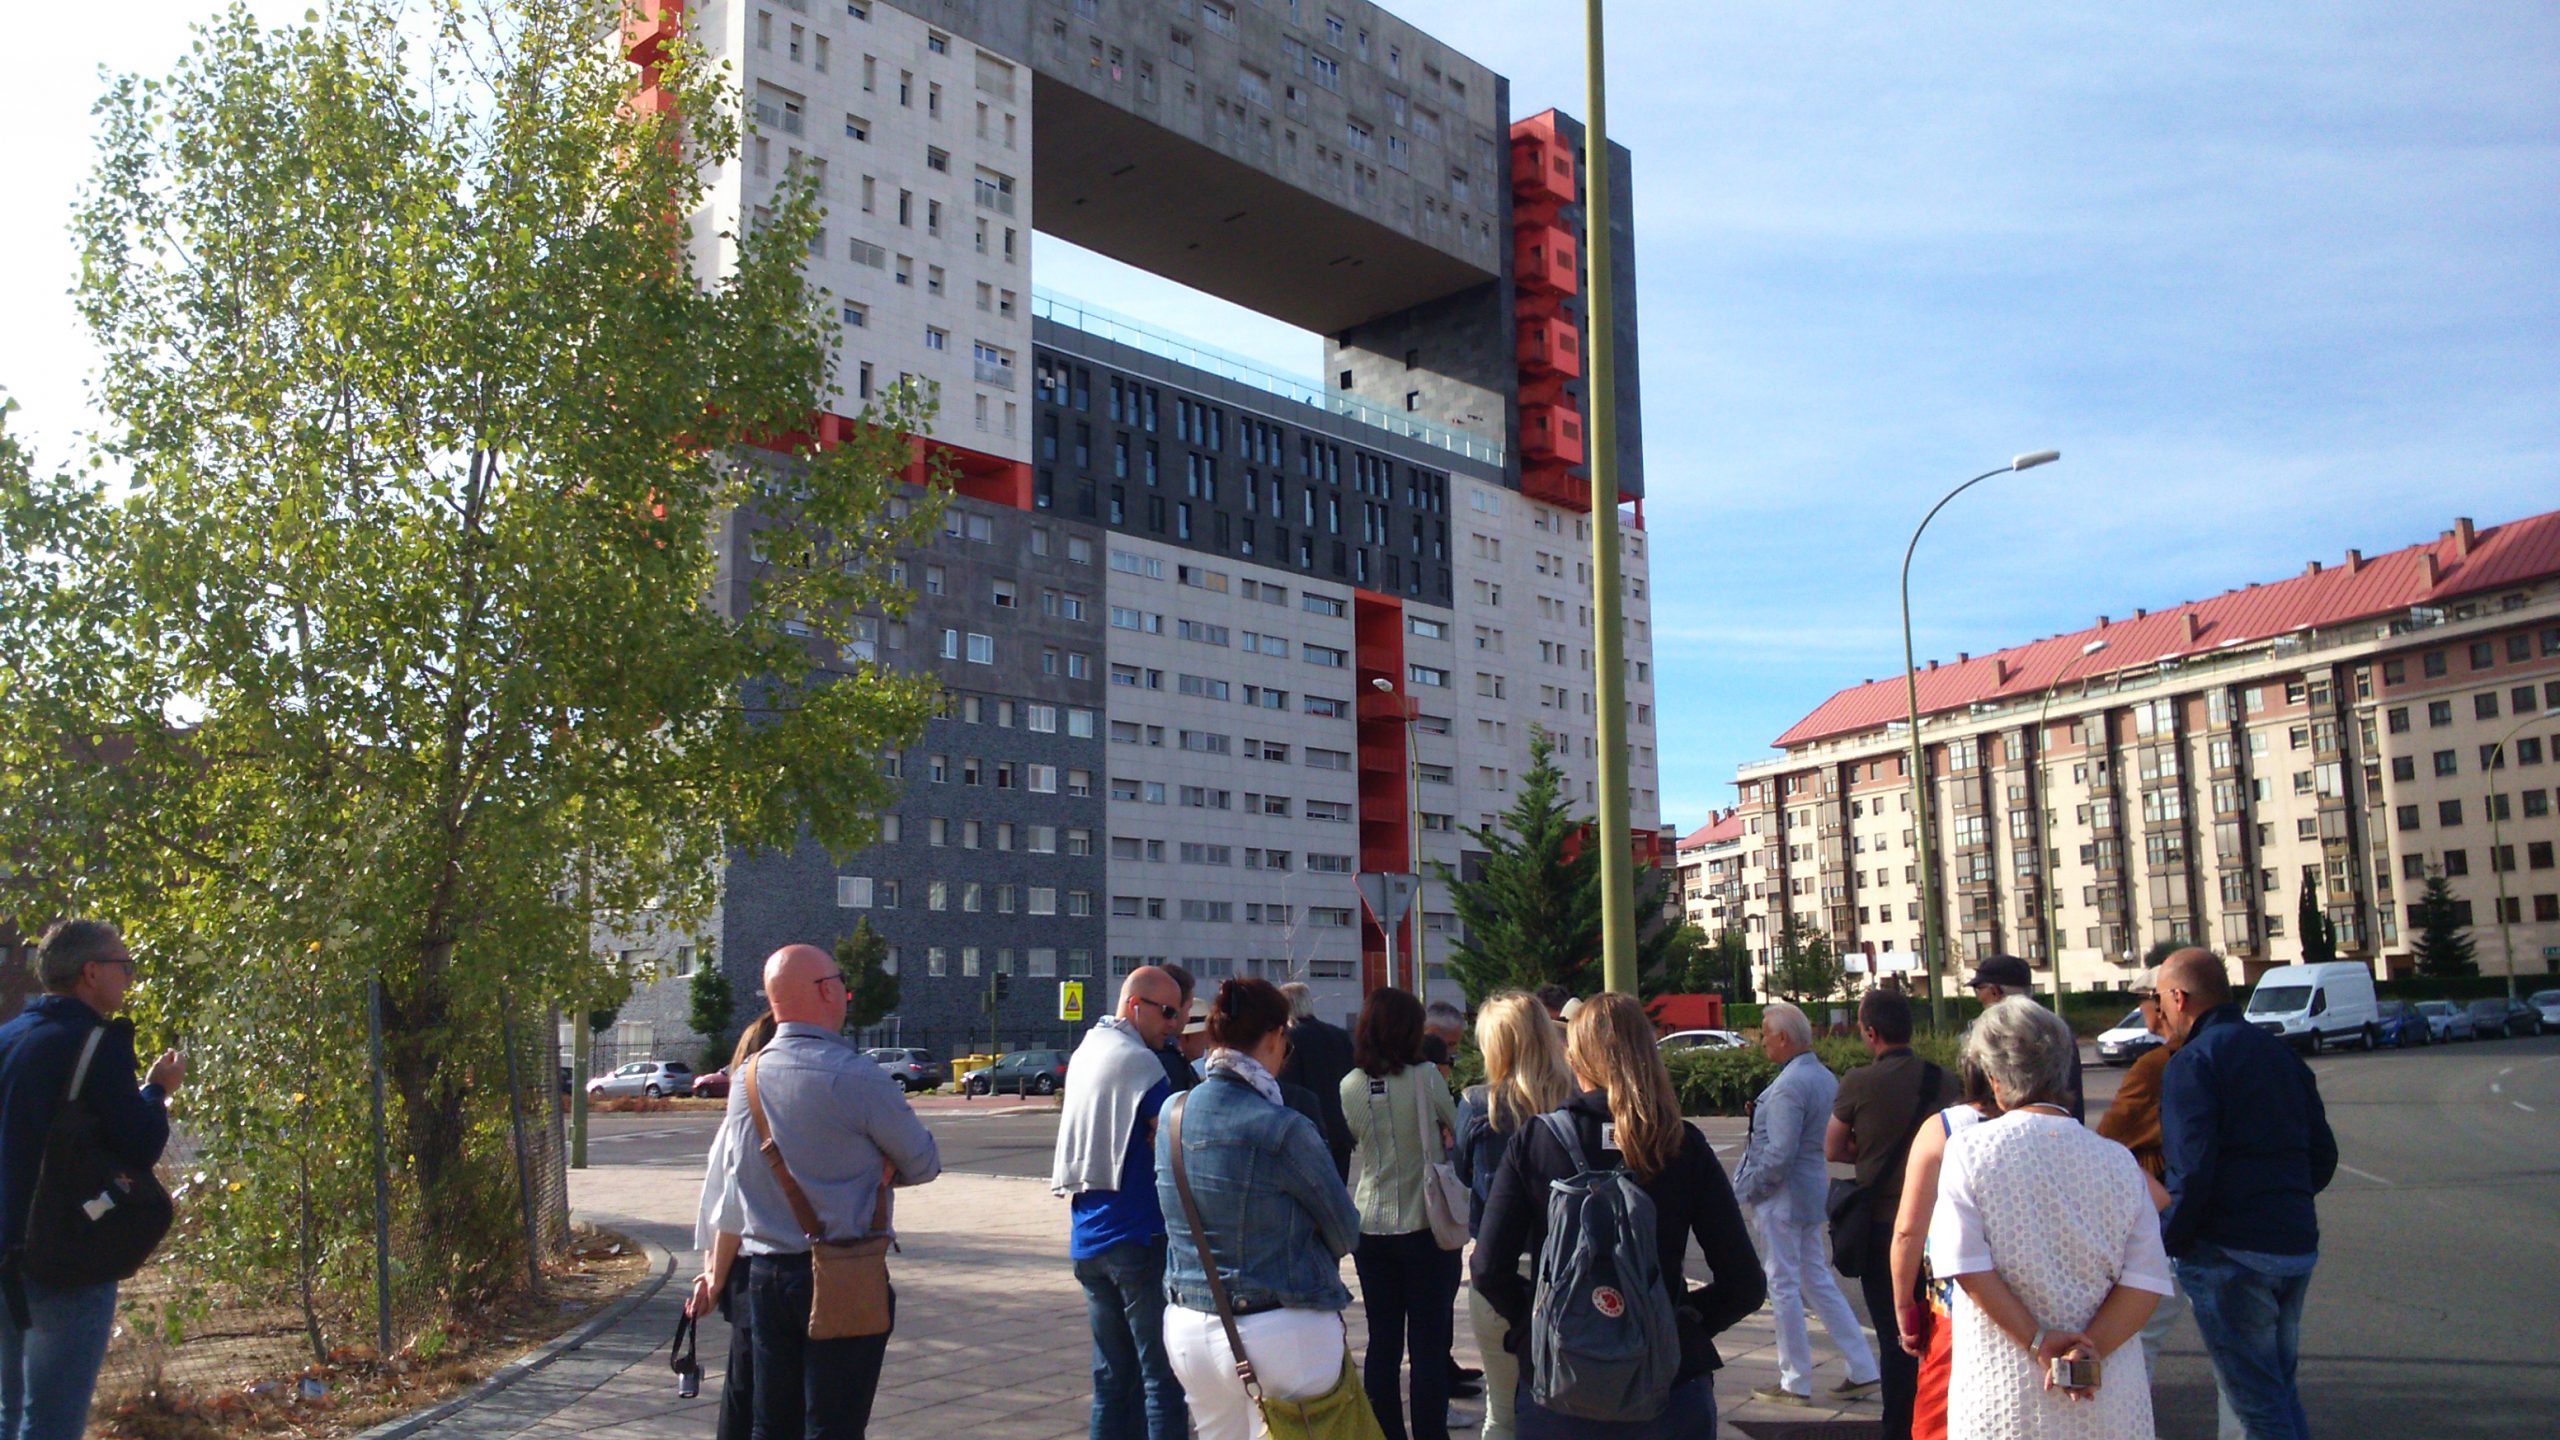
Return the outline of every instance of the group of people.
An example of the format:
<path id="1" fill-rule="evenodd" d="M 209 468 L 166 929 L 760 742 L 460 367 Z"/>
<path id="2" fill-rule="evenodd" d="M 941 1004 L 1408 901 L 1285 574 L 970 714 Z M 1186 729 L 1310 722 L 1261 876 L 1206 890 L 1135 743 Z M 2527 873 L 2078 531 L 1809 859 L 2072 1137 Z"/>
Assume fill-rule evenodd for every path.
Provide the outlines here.
<path id="1" fill-rule="evenodd" d="M 1750 1137 L 1732 1178 L 1681 1110 L 1649 1016 L 1625 995 L 1577 1001 L 1512 992 L 1488 997 L 1473 1020 L 1486 1080 L 1458 1098 L 1445 1074 L 1465 1018 L 1391 987 L 1371 994 L 1350 1033 L 1317 1017 L 1305 987 L 1233 978 L 1201 998 L 1178 967 L 1141 966 L 1073 1054 L 1051 1182 L 1070 1205 L 1069 1259 L 1087 1298 L 1095 1440 L 1252 1440 L 1265 1405 L 1359 1394 L 1388 1440 L 1446 1440 L 1453 1398 L 1483 1388 L 1487 1440 L 1713 1434 L 1718 1333 L 1774 1301 L 1781 1374 L 1757 1399 L 1811 1402 L 1810 1310 L 1846 1363 L 1834 1399 L 1882 1395 L 1885 1436 L 2146 1438 L 2153 1434 L 2148 1362 L 2179 1298 L 2191 1305 L 2225 1400 L 2224 1435 L 2280 1440 L 2308 1434 L 2294 1380 L 2299 1317 L 2318 1242 L 2313 1204 L 2338 1158 L 2309 1069 L 2240 1016 L 2220 958 L 2186 949 L 2146 978 L 2142 1003 L 2167 1043 L 2135 1068 L 2095 1130 L 2083 1125 L 2078 1045 L 2066 1024 L 2028 997 L 2024 963 L 1996 956 L 1973 977 L 1983 1005 L 1952 1076 L 1912 1053 L 1910 1002 L 1896 991 L 1869 993 L 1858 1018 L 1872 1061 L 1835 1080 L 1794 1006 L 1767 1006 L 1761 1044 L 1779 1073 L 1750 1106 Z M 940 1157 L 894 1085 L 840 1038 L 844 977 L 822 950 L 788 946 L 766 966 L 771 1015 L 742 1038 L 736 1063 L 762 1071 L 762 1120 L 736 1099 L 714 1142 L 699 1221 L 706 1262 L 688 1310 L 724 1309 L 734 1325 L 721 1440 L 859 1437 L 888 1337 L 808 1340 L 811 1241 L 886 1229 L 885 1189 L 933 1180 Z M 1665 1322 L 1659 1379 L 1638 1411 L 1561 1405 L 1538 1357 L 1558 1331 L 1549 1307 L 1550 1226 L 1584 1213 L 1555 1202 L 1598 1171 L 1624 1178 L 1656 1243 L 1637 1266 Z M 1831 1270 L 1851 1257 L 1881 1344 L 1870 1345 Z M 1367 1321 L 1366 1354 L 1352 1353 L 1342 1259 L 1350 1257 Z M 1485 1371 L 1455 1364 L 1454 1313 L 1462 1289 Z M 1855 1166 L 1858 1203 L 1845 1211 L 1830 1192 L 1829 1162 Z M 786 1158 L 820 1223 L 803 1225 L 778 1181 Z M 1603 1288 L 1602 1312 L 1645 1307 Z M 1686 1274 L 1691 1240 L 1706 1262 L 1701 1284 Z"/>

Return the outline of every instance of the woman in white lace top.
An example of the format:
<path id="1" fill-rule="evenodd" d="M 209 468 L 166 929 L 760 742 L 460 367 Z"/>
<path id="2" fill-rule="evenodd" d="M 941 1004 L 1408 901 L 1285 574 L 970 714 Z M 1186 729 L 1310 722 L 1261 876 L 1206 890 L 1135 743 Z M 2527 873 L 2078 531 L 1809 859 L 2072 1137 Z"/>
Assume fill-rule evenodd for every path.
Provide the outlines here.
<path id="1" fill-rule="evenodd" d="M 2153 1433 L 2148 1380 L 2139 1346 L 2126 1346 L 2172 1286 L 2149 1182 L 2128 1150 L 2072 1121 L 2066 1107 L 2074 1037 L 2059 1018 L 2027 998 L 2013 998 L 1992 1006 L 1967 1034 L 1965 1056 L 1989 1077 L 2004 1115 L 1949 1137 L 1927 1246 L 1934 1270 L 1957 1281 L 1948 1434 L 1988 1440 L 2149 1440 Z M 2072 1389 L 2051 1384 L 2049 1362 L 2065 1356 L 2099 1361 L 2096 1384 Z"/>

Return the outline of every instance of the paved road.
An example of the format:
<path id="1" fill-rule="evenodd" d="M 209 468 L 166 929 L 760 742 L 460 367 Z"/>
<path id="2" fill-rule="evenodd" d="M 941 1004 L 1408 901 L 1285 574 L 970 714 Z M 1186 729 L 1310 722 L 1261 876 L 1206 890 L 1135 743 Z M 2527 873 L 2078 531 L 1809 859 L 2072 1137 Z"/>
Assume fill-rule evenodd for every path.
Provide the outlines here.
<path id="1" fill-rule="evenodd" d="M 2560 1098 L 2560 1037 L 2321 1057 L 2313 1061 L 2344 1158 L 2339 1178 L 2320 1203 L 2325 1243 L 2303 1330 L 2303 1373 L 2310 1416 L 2321 1434 L 2481 1437 L 2547 1434 L 2560 1407 Z M 927 1113 L 949 1168 L 975 1175 L 1045 1176 L 1057 1126 L 1054 1112 L 1000 1114 L 988 1111 Z M 671 1185 L 694 1186 L 716 1115 L 595 1116 L 590 1143 L 595 1162 L 665 1167 Z M 2210 1376 L 2191 1322 L 2173 1333 L 2157 1380 L 2162 1440 L 2209 1440 L 2213 1433 Z M 1738 1156 L 1741 1121 L 1701 1122 L 1728 1165 Z M 2113 1095 L 2121 1071 L 2093 1067 L 2086 1074 L 2093 1117 Z"/>

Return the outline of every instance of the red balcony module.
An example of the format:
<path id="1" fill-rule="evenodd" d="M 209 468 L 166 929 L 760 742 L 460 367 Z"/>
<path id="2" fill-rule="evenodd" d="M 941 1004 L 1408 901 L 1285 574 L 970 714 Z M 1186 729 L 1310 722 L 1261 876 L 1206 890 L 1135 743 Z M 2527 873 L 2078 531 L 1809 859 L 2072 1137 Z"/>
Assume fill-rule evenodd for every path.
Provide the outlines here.
<path id="1" fill-rule="evenodd" d="M 1551 134 L 1519 133 L 1511 141 L 1511 176 L 1514 195 L 1531 204 L 1571 204 L 1577 199 L 1576 172 L 1571 150 Z"/>
<path id="2" fill-rule="evenodd" d="M 1559 464 L 1525 466 L 1522 473 L 1522 493 L 1538 502 L 1580 513 L 1589 512 L 1589 488 L 1586 479 L 1574 475 L 1568 467 Z"/>
<path id="3" fill-rule="evenodd" d="M 1516 283 L 1522 291 L 1579 294 L 1578 243 L 1574 235 L 1558 226 L 1536 226 L 1519 230 L 1514 237 Z"/>
<path id="4" fill-rule="evenodd" d="M 1582 417 L 1574 410 L 1561 404 L 1524 407 L 1521 418 L 1521 439 L 1524 456 L 1532 462 L 1552 462 L 1570 466 L 1584 463 L 1585 453 Z"/>
<path id="5" fill-rule="evenodd" d="M 1541 373 L 1577 378 L 1582 372 L 1580 357 L 1580 337 L 1577 328 L 1561 317 L 1522 319 L 1518 327 L 1517 362 L 1523 373 Z"/>

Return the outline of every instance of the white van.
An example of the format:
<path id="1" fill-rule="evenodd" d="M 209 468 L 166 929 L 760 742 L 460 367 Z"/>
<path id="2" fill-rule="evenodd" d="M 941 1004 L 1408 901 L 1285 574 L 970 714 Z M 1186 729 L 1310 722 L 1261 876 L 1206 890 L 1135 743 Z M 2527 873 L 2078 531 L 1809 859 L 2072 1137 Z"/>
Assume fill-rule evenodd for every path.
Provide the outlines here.
<path id="1" fill-rule="evenodd" d="M 2315 1052 L 2332 1044 L 2354 1044 L 2371 1051 L 2379 1040 L 2379 1019 L 2373 975 L 2366 965 L 2352 961 L 2278 967 L 2261 975 L 2247 1001 L 2244 1014 L 2250 1022 L 2300 1048 Z"/>

